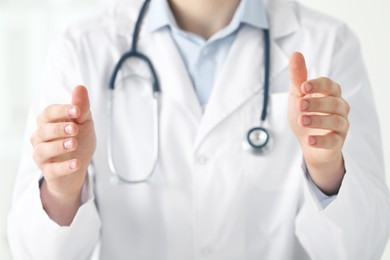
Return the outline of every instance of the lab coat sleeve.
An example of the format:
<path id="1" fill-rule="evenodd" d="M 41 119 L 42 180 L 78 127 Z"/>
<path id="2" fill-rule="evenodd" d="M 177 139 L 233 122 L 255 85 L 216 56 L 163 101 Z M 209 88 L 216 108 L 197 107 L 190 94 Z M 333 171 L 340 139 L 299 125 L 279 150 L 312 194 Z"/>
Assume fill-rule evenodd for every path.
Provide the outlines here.
<path id="1" fill-rule="evenodd" d="M 300 242 L 312 259 L 365 260 L 371 260 L 380 259 L 389 235 L 389 225 L 390 213 L 388 189 L 385 183 L 385 175 L 379 125 L 372 94 L 360 50 L 358 41 L 354 34 L 345 26 L 339 26 L 334 53 L 330 66 L 330 73 L 329 77 L 340 84 L 342 88 L 343 96 L 350 105 L 351 109 L 349 117 L 350 127 L 343 151 L 346 173 L 337 197 L 326 207 L 322 208 L 319 204 L 318 198 L 310 187 L 308 180 L 304 178 L 304 195 L 303 204 L 296 218 L 296 234 Z"/>
<path id="2" fill-rule="evenodd" d="M 8 239 L 14 260 L 23 259 L 35 260 L 52 259 L 60 260 L 65 259 L 89 259 L 92 252 L 99 239 L 100 228 L 101 224 L 98 212 L 95 203 L 91 183 L 86 183 L 87 194 L 83 193 L 83 203 L 70 226 L 60 226 L 49 218 L 42 206 L 39 184 L 42 175 L 33 160 L 33 152 L 29 139 L 36 126 L 36 119 L 39 113 L 47 106 L 51 104 L 62 104 L 69 103 L 71 99 L 71 91 L 74 86 L 81 83 L 81 78 L 77 73 L 77 64 L 74 58 L 71 40 L 62 37 L 53 44 L 43 75 L 43 79 L 40 90 L 32 106 L 26 128 L 23 148 L 19 170 L 16 180 L 13 197 L 12 207 L 8 217 Z"/>

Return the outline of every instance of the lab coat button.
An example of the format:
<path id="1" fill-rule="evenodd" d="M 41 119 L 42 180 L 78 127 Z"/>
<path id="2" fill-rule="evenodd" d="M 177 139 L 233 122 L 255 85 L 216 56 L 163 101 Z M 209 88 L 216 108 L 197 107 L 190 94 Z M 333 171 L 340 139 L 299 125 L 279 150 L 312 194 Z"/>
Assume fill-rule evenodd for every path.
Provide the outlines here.
<path id="1" fill-rule="evenodd" d="M 213 252 L 212 248 L 208 247 L 204 247 L 201 251 L 201 253 L 203 257 L 207 257 L 211 255 Z"/>
<path id="2" fill-rule="evenodd" d="M 203 165 L 207 163 L 208 161 L 208 160 L 207 156 L 203 155 L 201 155 L 197 157 L 196 162 L 201 165 Z"/>

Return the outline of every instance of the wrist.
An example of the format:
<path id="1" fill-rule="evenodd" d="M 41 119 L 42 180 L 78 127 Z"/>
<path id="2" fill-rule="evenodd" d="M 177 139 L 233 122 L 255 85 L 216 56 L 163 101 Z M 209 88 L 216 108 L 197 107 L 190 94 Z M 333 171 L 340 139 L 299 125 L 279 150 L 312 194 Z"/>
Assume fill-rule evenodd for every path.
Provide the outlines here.
<path id="1" fill-rule="evenodd" d="M 321 164 L 311 164 L 310 162 L 306 162 L 306 166 L 309 174 L 315 185 L 325 194 L 329 196 L 338 194 L 340 188 L 345 174 L 344 160 L 341 152 L 340 155 L 330 162 Z"/>
<path id="2" fill-rule="evenodd" d="M 54 221 L 61 226 L 68 226 L 72 223 L 73 219 L 77 212 L 77 211 L 81 204 L 81 188 L 79 192 L 67 193 L 66 194 L 57 192 L 55 190 L 51 189 L 47 182 L 43 179 L 40 189 L 40 195 L 42 203 L 43 208 L 49 217 Z"/>

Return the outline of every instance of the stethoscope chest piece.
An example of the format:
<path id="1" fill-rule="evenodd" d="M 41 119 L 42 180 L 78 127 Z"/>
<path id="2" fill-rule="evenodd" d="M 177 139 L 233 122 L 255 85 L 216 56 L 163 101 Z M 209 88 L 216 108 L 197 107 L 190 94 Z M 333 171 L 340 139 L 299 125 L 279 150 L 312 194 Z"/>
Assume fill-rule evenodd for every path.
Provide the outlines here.
<path id="1" fill-rule="evenodd" d="M 270 149 L 271 137 L 270 132 L 266 128 L 260 127 L 255 127 L 251 129 L 248 132 L 244 141 L 244 147 L 245 149 L 250 151 L 255 154 L 263 154 Z"/>

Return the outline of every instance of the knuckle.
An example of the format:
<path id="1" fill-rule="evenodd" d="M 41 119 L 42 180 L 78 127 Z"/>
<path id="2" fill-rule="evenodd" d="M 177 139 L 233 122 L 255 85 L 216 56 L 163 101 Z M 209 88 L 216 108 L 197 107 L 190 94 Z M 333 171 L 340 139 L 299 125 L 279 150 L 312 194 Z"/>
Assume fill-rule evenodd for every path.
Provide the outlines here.
<path id="1" fill-rule="evenodd" d="M 310 106 L 312 111 L 319 111 L 321 108 L 321 103 L 319 98 L 313 98 L 310 102 Z"/>
<path id="2" fill-rule="evenodd" d="M 39 124 L 37 127 L 37 135 L 40 140 L 45 140 L 46 132 L 47 124 Z"/>
<path id="3" fill-rule="evenodd" d="M 338 139 L 336 134 L 328 134 L 330 135 L 326 135 L 321 138 L 322 140 L 322 146 L 325 148 L 330 149 L 336 146 L 338 142 Z"/>
<path id="4" fill-rule="evenodd" d="M 325 83 L 327 83 L 328 79 L 329 78 L 325 77 L 321 76 L 323 77 L 319 77 L 319 80 Z"/>
<path id="5" fill-rule="evenodd" d="M 54 169 L 53 164 L 55 163 L 44 163 L 43 165 L 42 163 L 41 169 L 46 181 L 50 181 L 54 179 L 53 172 L 54 172 L 53 167 Z"/>
<path id="6" fill-rule="evenodd" d="M 53 151 L 54 153 L 59 155 L 63 154 L 65 149 L 64 144 L 64 142 L 63 141 L 59 141 L 54 144 L 56 145 L 53 145 Z"/>
<path id="7" fill-rule="evenodd" d="M 50 114 L 51 116 L 53 109 L 54 111 L 55 106 L 52 104 L 51 104 L 47 106 L 43 112 L 42 115 L 43 116 L 46 118 L 50 118 Z"/>
<path id="8" fill-rule="evenodd" d="M 346 113 L 349 114 L 351 109 L 349 103 L 345 101 L 344 100 L 346 111 Z"/>
<path id="9" fill-rule="evenodd" d="M 335 123 L 334 123 L 337 129 L 343 129 L 345 124 L 343 119 L 339 116 L 335 116 L 334 119 Z"/>
<path id="10" fill-rule="evenodd" d="M 339 147 L 341 145 L 342 141 L 342 137 L 338 135 L 335 134 L 333 140 L 333 145 L 331 146 L 335 147 Z"/>
<path id="11" fill-rule="evenodd" d="M 332 112 L 337 113 L 339 113 L 341 111 L 342 105 L 339 101 L 338 99 L 334 98 L 332 99 L 330 100 L 332 100 L 331 103 L 332 109 L 331 107 Z"/>
<path id="12" fill-rule="evenodd" d="M 349 120 L 345 120 L 345 124 L 346 130 L 348 130 L 350 126 L 350 124 Z"/>
<path id="13" fill-rule="evenodd" d="M 312 119 L 313 125 L 316 127 L 321 127 L 323 123 L 323 121 L 322 116 L 313 116 Z"/>
<path id="14" fill-rule="evenodd" d="M 37 123 L 38 124 L 42 122 L 46 121 L 47 116 L 50 112 L 51 108 L 52 110 L 53 105 L 48 105 L 37 117 L 36 121 Z"/>
<path id="15" fill-rule="evenodd" d="M 322 87 L 326 89 L 330 86 L 332 82 L 329 78 L 325 77 L 320 77 L 320 79 L 323 84 L 321 84 Z"/>
<path id="16" fill-rule="evenodd" d="M 340 97 L 342 93 L 342 89 L 341 86 L 337 83 L 335 81 L 336 92 Z"/>
<path id="17" fill-rule="evenodd" d="M 324 80 L 327 86 L 331 85 L 332 83 L 333 85 L 333 82 L 330 78 L 326 77 L 323 77 Z"/>
<path id="18" fill-rule="evenodd" d="M 337 142 L 337 136 L 335 134 L 331 134 L 333 135 L 328 136 L 327 140 L 328 142 L 328 147 L 331 148 L 336 146 Z"/>
<path id="19" fill-rule="evenodd" d="M 52 104 L 51 104 L 47 106 L 45 110 L 46 113 L 48 113 L 52 111 L 56 108 L 56 105 Z"/>
<path id="20" fill-rule="evenodd" d="M 343 130 L 348 129 L 348 121 L 343 118 L 344 117 L 339 116 L 335 116 L 335 123 L 336 129 L 340 131 L 345 131 Z"/>
<path id="21" fill-rule="evenodd" d="M 64 128 L 63 124 L 56 124 L 56 126 L 55 126 L 53 131 L 55 136 L 57 137 L 61 137 L 64 136 Z"/>
<path id="22" fill-rule="evenodd" d="M 72 138 L 74 144 L 74 148 L 75 150 L 78 146 L 78 140 L 74 138 Z"/>
<path id="23" fill-rule="evenodd" d="M 66 161 L 55 161 L 57 162 L 48 163 L 44 164 L 42 168 L 43 173 L 44 171 L 45 179 L 46 179 L 50 180 L 48 181 L 54 180 L 62 176 L 68 172 L 69 172 Z"/>
<path id="24" fill-rule="evenodd" d="M 44 150 L 42 146 L 42 144 L 38 144 L 34 146 L 33 151 L 33 156 L 35 160 L 40 162 L 44 156 L 44 151 L 42 150 Z"/>

